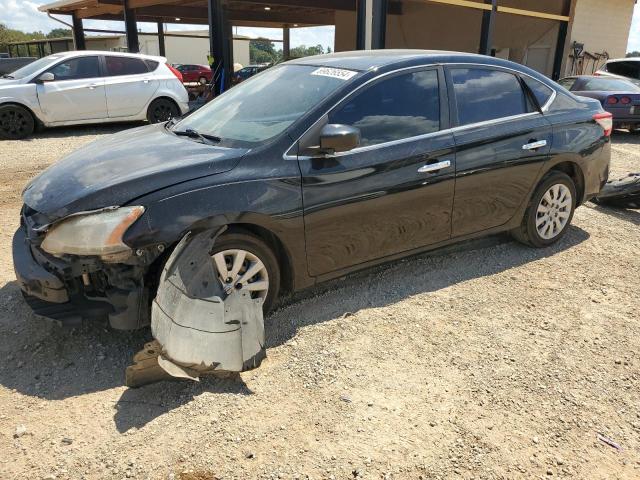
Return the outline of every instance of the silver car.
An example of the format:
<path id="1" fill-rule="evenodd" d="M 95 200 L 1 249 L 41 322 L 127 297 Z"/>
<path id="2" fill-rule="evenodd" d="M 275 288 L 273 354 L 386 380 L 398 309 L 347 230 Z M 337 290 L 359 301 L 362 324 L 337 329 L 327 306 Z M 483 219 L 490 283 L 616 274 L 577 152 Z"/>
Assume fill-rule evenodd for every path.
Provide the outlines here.
<path id="1" fill-rule="evenodd" d="M 48 127 L 79 124 L 147 120 L 152 123 L 158 123 L 188 112 L 188 94 L 177 75 L 162 57 L 114 52 L 84 51 L 73 51 L 48 56 L 31 63 L 0 79 L 0 138 L 17 139 L 28 137 L 38 125 Z"/>

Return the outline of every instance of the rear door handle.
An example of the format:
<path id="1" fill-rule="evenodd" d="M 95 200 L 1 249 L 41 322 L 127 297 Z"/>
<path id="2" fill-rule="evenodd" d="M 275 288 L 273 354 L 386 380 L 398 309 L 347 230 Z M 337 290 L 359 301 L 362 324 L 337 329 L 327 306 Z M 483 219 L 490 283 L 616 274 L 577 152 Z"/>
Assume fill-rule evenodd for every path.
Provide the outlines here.
<path id="1" fill-rule="evenodd" d="M 145 83 L 149 83 L 150 81 L 150 79 L 146 78 L 142 80 L 144 84 Z"/>
<path id="2" fill-rule="evenodd" d="M 547 141 L 546 140 L 542 140 L 540 141 L 536 141 L 523 145 L 522 148 L 524 150 L 534 150 L 538 149 L 547 145 Z"/>
<path id="3" fill-rule="evenodd" d="M 97 84 L 93 83 L 95 84 L 91 84 L 86 87 L 93 90 L 94 89 L 95 89 L 101 85 Z"/>
<path id="4" fill-rule="evenodd" d="M 420 173 L 429 173 L 438 171 L 442 169 L 447 168 L 451 166 L 451 161 L 449 160 L 445 160 L 435 163 L 431 164 L 427 164 L 419 168 L 418 171 Z"/>

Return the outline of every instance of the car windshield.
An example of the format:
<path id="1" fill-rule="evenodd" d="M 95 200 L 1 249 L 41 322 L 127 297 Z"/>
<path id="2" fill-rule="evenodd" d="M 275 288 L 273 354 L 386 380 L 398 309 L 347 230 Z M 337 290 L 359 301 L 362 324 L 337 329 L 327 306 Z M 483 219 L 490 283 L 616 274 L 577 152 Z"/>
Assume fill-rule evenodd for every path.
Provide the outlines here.
<path id="1" fill-rule="evenodd" d="M 640 92 L 640 87 L 626 80 L 610 78 L 591 78 L 586 81 L 581 89 L 583 91 L 623 91 Z"/>
<path id="2" fill-rule="evenodd" d="M 13 72 L 9 74 L 12 78 L 19 79 L 27 77 L 42 69 L 43 69 L 53 64 L 62 58 L 60 55 L 52 55 L 36 60 Z"/>
<path id="3" fill-rule="evenodd" d="M 248 143 L 252 144 L 265 141 L 279 134 L 332 93 L 357 74 L 352 71 L 333 68 L 298 65 L 282 65 L 267 70 L 232 88 L 172 127 L 174 131 L 194 130 L 202 134 L 218 137 L 225 141 Z"/>

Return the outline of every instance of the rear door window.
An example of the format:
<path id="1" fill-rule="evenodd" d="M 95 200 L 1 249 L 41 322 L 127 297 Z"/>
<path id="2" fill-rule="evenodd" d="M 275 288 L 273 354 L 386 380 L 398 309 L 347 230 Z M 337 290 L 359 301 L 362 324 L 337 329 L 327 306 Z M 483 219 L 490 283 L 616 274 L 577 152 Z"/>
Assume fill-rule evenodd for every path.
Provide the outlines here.
<path id="1" fill-rule="evenodd" d="M 417 136 L 438 131 L 440 127 L 440 108 L 438 75 L 437 70 L 424 70 L 394 76 L 377 82 L 349 99 L 329 115 L 329 123 L 350 125 L 359 128 L 361 133 L 361 146 L 373 145 Z"/>
<path id="2" fill-rule="evenodd" d="M 141 74 L 149 72 L 149 69 L 143 60 L 135 58 L 115 56 L 105 56 L 106 64 L 107 76 L 117 76 Z"/>
<path id="3" fill-rule="evenodd" d="M 518 78 L 513 74 L 498 70 L 473 67 L 475 68 L 454 68 L 450 69 L 457 107 L 458 121 L 460 125 L 465 125 L 528 113 L 530 107 Z"/>

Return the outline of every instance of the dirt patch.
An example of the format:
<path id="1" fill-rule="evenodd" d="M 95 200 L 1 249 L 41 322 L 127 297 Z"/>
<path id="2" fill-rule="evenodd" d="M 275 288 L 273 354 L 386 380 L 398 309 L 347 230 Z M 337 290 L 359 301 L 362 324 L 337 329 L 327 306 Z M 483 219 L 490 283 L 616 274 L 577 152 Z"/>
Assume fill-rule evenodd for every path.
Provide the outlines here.
<path id="1" fill-rule="evenodd" d="M 206 379 L 199 383 L 166 382 L 135 390 L 124 388 L 124 367 L 149 337 L 149 332 L 119 333 L 92 324 L 68 332 L 32 316 L 13 279 L 10 249 L 11 234 L 18 225 L 19 193 L 26 178 L 71 149 L 101 134 L 74 137 L 70 128 L 67 136 L 41 137 L 36 144 L 12 142 L 10 156 L 2 145 L 3 188 L 14 196 L 0 206 L 0 370 L 0 478 L 115 479 L 129 478 L 152 479 L 295 479 L 541 478 L 640 479 L 640 342 L 639 338 L 640 212 L 587 206 L 578 209 L 571 230 L 563 241 L 548 250 L 531 250 L 501 236 L 442 255 L 424 255 L 360 274 L 295 297 L 289 304 L 266 319 L 268 357 L 260 369 L 226 380 Z M 614 136 L 612 176 L 640 170 L 640 136 L 623 133 Z"/>

